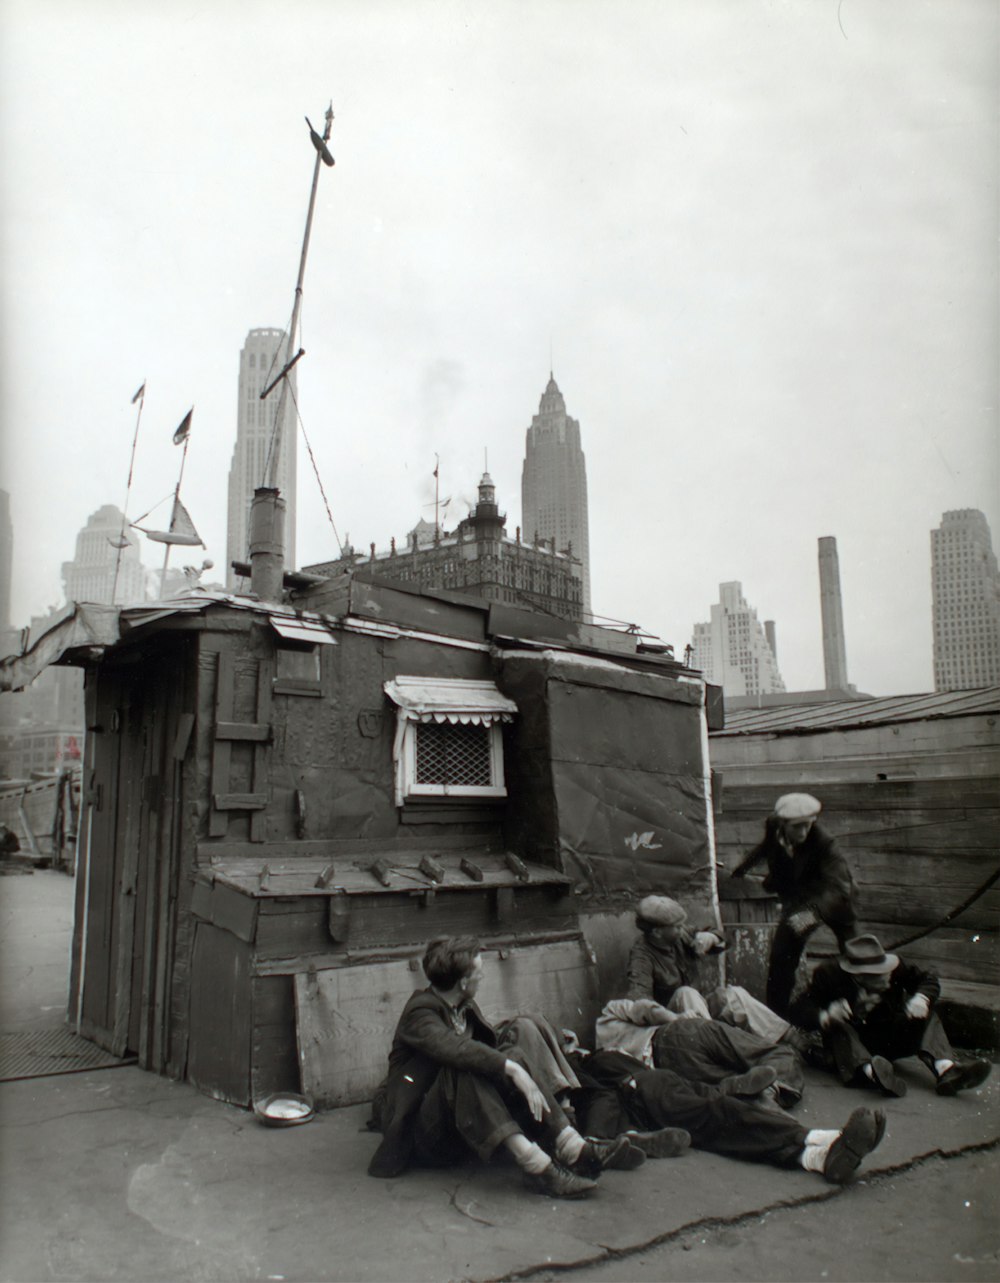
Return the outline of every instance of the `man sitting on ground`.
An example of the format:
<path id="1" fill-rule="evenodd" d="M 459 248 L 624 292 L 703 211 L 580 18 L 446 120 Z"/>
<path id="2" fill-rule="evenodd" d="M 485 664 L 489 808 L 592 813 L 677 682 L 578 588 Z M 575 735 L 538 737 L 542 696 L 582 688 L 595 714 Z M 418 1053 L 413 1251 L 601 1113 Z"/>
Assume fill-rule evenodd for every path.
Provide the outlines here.
<path id="1" fill-rule="evenodd" d="M 627 998 L 632 999 L 652 999 L 675 1015 L 711 1018 L 746 1029 L 774 1044 L 790 1034 L 790 1024 L 740 986 L 715 986 L 706 998 L 697 986 L 703 959 L 725 949 L 724 939 L 716 929 L 693 930 L 688 924 L 688 914 L 679 902 L 665 895 L 647 895 L 636 906 L 636 924 L 641 934 L 632 947 L 628 963 Z"/>
<path id="2" fill-rule="evenodd" d="M 521 1044 L 506 1051 L 498 1051 L 496 1034 L 474 1001 L 484 970 L 480 943 L 472 938 L 441 938 L 429 942 L 422 962 L 430 986 L 411 995 L 398 1021 L 389 1058 L 389 1073 L 383 1090 L 377 1096 L 374 1123 L 384 1136 L 369 1166 L 370 1176 L 397 1177 L 412 1163 L 444 1167 L 475 1153 L 486 1161 L 502 1146 L 510 1153 L 532 1190 L 554 1197 L 579 1197 L 590 1193 L 604 1167 L 635 1168 L 646 1156 L 625 1138 L 596 1139 L 581 1137 L 551 1093 L 537 1084 Z"/>
<path id="3" fill-rule="evenodd" d="M 886 953 L 875 934 L 865 934 L 846 941 L 840 957 L 820 964 L 814 972 L 806 992 L 792 1004 L 791 1017 L 805 1029 L 818 1029 L 838 1075 L 845 1085 L 870 1086 L 889 1096 L 905 1096 L 907 1084 L 894 1069 L 893 1062 L 916 1054 L 935 1076 L 937 1093 L 945 1097 L 982 1084 L 992 1069 L 988 1059 L 958 1059 L 933 1008 L 941 991 L 938 977 L 901 960 L 896 954 Z"/>

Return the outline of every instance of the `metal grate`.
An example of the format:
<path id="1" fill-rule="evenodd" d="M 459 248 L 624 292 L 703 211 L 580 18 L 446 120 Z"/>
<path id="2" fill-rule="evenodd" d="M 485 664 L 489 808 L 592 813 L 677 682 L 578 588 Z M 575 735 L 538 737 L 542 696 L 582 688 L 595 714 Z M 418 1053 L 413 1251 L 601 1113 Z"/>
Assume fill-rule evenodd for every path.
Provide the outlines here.
<path id="1" fill-rule="evenodd" d="M 476 787 L 488 787 L 492 785 L 489 727 L 477 724 L 421 723 L 416 728 L 416 765 L 415 780 L 416 784 Z"/>
<path id="2" fill-rule="evenodd" d="M 50 1030 L 6 1033 L 0 1034 L 0 1081 L 8 1081 L 112 1067 L 135 1063 L 137 1057 L 117 1058 L 88 1040 L 78 1036 L 68 1026 Z"/>

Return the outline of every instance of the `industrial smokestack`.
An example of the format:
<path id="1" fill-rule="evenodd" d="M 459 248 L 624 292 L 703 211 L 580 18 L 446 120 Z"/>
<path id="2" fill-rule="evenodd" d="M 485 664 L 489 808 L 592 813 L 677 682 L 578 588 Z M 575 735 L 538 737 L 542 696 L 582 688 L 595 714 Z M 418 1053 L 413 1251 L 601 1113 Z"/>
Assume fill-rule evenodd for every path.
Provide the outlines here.
<path id="1" fill-rule="evenodd" d="M 251 571 L 251 592 L 264 602 L 280 603 L 282 596 L 284 561 L 284 525 L 286 505 L 276 488 L 261 487 L 254 491 L 250 513 L 249 552 Z"/>
<path id="2" fill-rule="evenodd" d="M 835 537 L 819 537 L 818 548 L 825 685 L 826 690 L 848 690 L 847 670 L 838 555 Z"/>

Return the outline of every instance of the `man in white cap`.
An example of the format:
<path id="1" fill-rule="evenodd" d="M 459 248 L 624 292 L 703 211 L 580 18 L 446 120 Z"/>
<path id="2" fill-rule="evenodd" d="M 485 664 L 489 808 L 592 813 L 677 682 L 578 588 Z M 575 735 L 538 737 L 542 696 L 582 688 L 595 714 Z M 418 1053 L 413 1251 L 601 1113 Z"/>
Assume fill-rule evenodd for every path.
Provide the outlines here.
<path id="1" fill-rule="evenodd" d="M 981 1084 L 991 1071 L 988 1059 L 959 1060 L 933 1008 L 940 994 L 939 978 L 885 951 L 875 934 L 864 934 L 846 942 L 840 957 L 817 966 L 807 990 L 792 1006 L 792 1017 L 803 1028 L 819 1030 L 836 1071 L 845 1085 L 874 1087 L 889 1096 L 904 1096 L 908 1085 L 895 1071 L 893 1062 L 916 1054 L 935 1076 L 937 1093 L 946 1097 Z"/>
<path id="2" fill-rule="evenodd" d="M 766 1005 L 781 1016 L 787 1016 L 798 966 L 809 936 L 824 923 L 834 932 L 840 948 L 857 933 L 854 880 L 847 861 L 817 821 L 822 805 L 815 797 L 804 793 L 789 793 L 778 798 L 771 816 L 766 821 L 764 839 L 734 871 L 733 877 L 742 877 L 764 859 L 768 870 L 762 885 L 781 899 L 782 911 L 771 945 Z"/>

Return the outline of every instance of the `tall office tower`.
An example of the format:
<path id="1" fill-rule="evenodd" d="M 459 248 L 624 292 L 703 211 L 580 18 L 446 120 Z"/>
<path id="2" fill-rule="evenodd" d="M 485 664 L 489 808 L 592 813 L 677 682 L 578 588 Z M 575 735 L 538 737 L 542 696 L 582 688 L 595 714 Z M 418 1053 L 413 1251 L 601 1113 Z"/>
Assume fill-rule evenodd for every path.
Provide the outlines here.
<path id="1" fill-rule="evenodd" d="M 281 369 L 286 359 L 286 333 L 281 329 L 263 328 L 250 331 L 240 355 L 236 442 L 229 475 L 227 533 L 226 584 L 230 589 L 248 586 L 232 570 L 232 561 L 246 563 L 249 558 L 249 512 L 255 489 L 265 485 L 278 487 L 286 506 L 285 529 L 285 566 L 290 569 L 295 567 L 296 413 L 293 397 L 297 391 L 295 369 L 288 374 L 292 392 L 284 391 L 280 383 L 263 402 L 259 396 Z M 278 413 L 282 419 L 276 461 L 270 457 Z"/>
<path id="2" fill-rule="evenodd" d="M 0 490 L 0 633 L 10 628 L 13 549 L 13 530 L 10 512 L 10 497 L 7 491 Z"/>
<path id="3" fill-rule="evenodd" d="M 66 601 L 103 603 L 125 605 L 146 600 L 145 571 L 140 558 L 136 535 L 131 533 L 122 513 L 116 506 L 108 504 L 103 506 L 89 517 L 86 526 L 77 534 L 74 560 L 62 563 L 62 576 Z M 117 545 L 123 537 L 127 544 L 120 550 Z"/>
<path id="4" fill-rule="evenodd" d="M 587 487 L 585 457 L 581 447 L 579 423 L 567 415 L 564 399 L 550 371 L 550 379 L 540 401 L 540 407 L 526 433 L 526 453 L 522 471 L 522 537 L 529 545 L 537 539 L 553 541 L 556 552 L 567 552 L 581 563 L 582 605 L 586 617 L 591 609 Z"/>
<path id="5" fill-rule="evenodd" d="M 944 512 L 940 527 L 931 531 L 931 563 L 934 680 L 936 691 L 963 689 L 1000 684 L 1000 570 L 993 550 L 989 526 L 983 513 L 973 508 Z"/>
<path id="6" fill-rule="evenodd" d="M 731 696 L 766 694 L 785 690 L 769 637 L 774 638 L 774 621 L 767 621 L 767 628 L 758 621 L 757 612 L 744 600 L 740 582 L 720 583 L 720 601 L 711 606 L 711 621 L 694 625 L 692 666 L 703 671 L 709 682 L 722 686 L 725 694 Z"/>
<path id="7" fill-rule="evenodd" d="M 847 667 L 837 544 L 835 537 L 820 537 L 818 541 L 821 616 L 825 681 L 825 690 L 848 690 Z"/>

